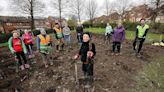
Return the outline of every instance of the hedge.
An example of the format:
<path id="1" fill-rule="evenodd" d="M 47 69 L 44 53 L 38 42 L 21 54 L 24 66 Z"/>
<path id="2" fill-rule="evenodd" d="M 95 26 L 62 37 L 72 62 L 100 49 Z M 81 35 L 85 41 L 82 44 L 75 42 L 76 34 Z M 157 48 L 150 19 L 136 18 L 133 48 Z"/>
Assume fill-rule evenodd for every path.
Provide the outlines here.
<path id="1" fill-rule="evenodd" d="M 164 23 L 156 23 L 154 24 L 149 24 L 150 26 L 151 32 L 156 33 L 164 33 Z M 84 28 L 94 27 L 97 28 L 105 28 L 106 27 L 106 23 L 93 23 L 93 25 L 92 25 L 88 22 L 86 22 L 83 24 Z M 137 26 L 139 23 L 125 22 L 123 24 L 126 30 L 135 31 Z M 116 23 L 110 23 L 110 24 L 113 28 L 116 27 Z"/>

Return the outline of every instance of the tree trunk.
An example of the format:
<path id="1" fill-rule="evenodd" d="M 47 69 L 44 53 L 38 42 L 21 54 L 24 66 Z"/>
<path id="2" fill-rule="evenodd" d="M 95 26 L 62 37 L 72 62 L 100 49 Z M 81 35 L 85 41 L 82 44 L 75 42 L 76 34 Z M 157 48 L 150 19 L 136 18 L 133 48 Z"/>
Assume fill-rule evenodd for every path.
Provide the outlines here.
<path id="1" fill-rule="evenodd" d="M 93 20 L 91 18 L 90 21 L 91 27 L 93 27 Z"/>
<path id="2" fill-rule="evenodd" d="M 33 12 L 34 14 L 33 9 L 33 1 L 31 1 L 31 14 L 30 12 L 31 18 L 31 30 L 34 30 L 35 29 L 34 20 L 34 16 Z"/>
<path id="3" fill-rule="evenodd" d="M 61 0 L 59 0 L 59 21 L 61 25 L 61 19 L 62 19 L 61 15 L 62 11 L 61 4 Z"/>
<path id="4" fill-rule="evenodd" d="M 78 19 L 80 23 L 81 21 L 80 14 L 78 12 Z"/>

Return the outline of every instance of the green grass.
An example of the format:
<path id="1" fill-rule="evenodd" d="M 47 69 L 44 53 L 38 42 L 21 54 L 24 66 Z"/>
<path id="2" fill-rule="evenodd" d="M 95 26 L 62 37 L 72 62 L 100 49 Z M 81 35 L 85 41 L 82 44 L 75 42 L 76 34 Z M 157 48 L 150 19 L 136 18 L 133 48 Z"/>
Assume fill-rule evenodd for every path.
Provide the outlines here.
<path id="1" fill-rule="evenodd" d="M 164 68 L 164 57 L 162 57 L 156 62 L 154 62 L 150 63 L 146 66 L 139 72 L 137 77 L 136 78 L 137 83 L 135 88 L 130 92 L 164 92 L 164 70 L 163 72 Z"/>
<path id="2" fill-rule="evenodd" d="M 164 39 L 164 33 L 163 35 L 157 34 L 152 33 L 148 32 L 147 39 L 150 41 L 160 41 L 160 39 Z M 105 29 L 103 28 L 87 28 L 84 30 L 91 32 L 100 34 L 104 34 L 105 33 Z M 126 39 L 131 40 L 133 40 L 135 37 L 135 31 L 132 31 L 126 30 Z"/>

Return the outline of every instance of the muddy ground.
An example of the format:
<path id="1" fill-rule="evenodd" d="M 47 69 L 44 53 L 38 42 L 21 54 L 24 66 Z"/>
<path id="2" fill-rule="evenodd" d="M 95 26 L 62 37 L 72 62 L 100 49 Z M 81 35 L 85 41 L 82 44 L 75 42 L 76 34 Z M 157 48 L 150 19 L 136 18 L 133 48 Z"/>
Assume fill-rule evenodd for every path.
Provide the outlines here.
<path id="1" fill-rule="evenodd" d="M 18 73 L 15 72 L 15 68 L 13 56 L 10 53 L 7 47 L 4 47 L 0 48 L 0 61 L 4 60 L 4 63 L 1 62 L 0 67 L 0 92 L 84 92 L 83 79 L 83 75 L 81 71 L 81 63 L 78 64 L 78 74 L 79 84 L 76 84 L 75 81 L 74 64 L 72 64 L 73 60 L 71 59 L 78 51 L 80 47 L 77 43 L 75 34 L 73 34 L 72 38 L 73 42 L 72 43 L 72 48 L 74 49 L 68 50 L 66 47 L 65 51 L 64 51 L 57 53 L 54 49 L 53 54 L 53 59 L 54 65 L 46 69 L 43 64 L 41 58 L 40 54 L 36 53 L 35 52 L 36 59 L 35 59 L 37 63 L 36 64 L 32 64 L 32 68 L 29 70 L 21 71 Z M 131 89 L 135 88 L 135 84 L 136 82 L 134 79 L 138 71 L 139 71 L 146 65 L 151 62 L 155 62 L 158 57 L 161 57 L 164 53 L 164 48 L 151 46 L 150 44 L 144 44 L 143 52 L 142 53 L 142 57 L 140 58 L 135 57 L 134 53 L 132 50 L 132 42 L 127 40 L 123 43 L 121 51 L 123 55 L 117 56 L 112 56 L 111 53 L 111 44 L 107 45 L 108 44 L 103 44 L 103 36 L 94 34 L 93 37 L 93 41 L 96 45 L 97 54 L 95 59 L 94 74 L 95 76 L 93 85 L 91 88 L 93 92 L 130 92 L 130 88 Z"/>

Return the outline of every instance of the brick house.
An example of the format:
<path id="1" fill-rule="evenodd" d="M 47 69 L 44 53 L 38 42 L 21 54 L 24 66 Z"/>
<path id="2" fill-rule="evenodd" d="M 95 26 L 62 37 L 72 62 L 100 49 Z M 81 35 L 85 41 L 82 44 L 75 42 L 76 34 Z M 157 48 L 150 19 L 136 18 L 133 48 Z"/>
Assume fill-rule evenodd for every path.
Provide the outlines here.
<path id="1" fill-rule="evenodd" d="M 1 32 L 2 31 L 5 33 L 9 33 L 16 29 L 22 30 L 26 29 L 30 29 L 30 20 L 28 18 L 24 17 L 14 17 L 4 16 L 0 16 L 0 21 L 2 30 L 1 28 Z"/>

